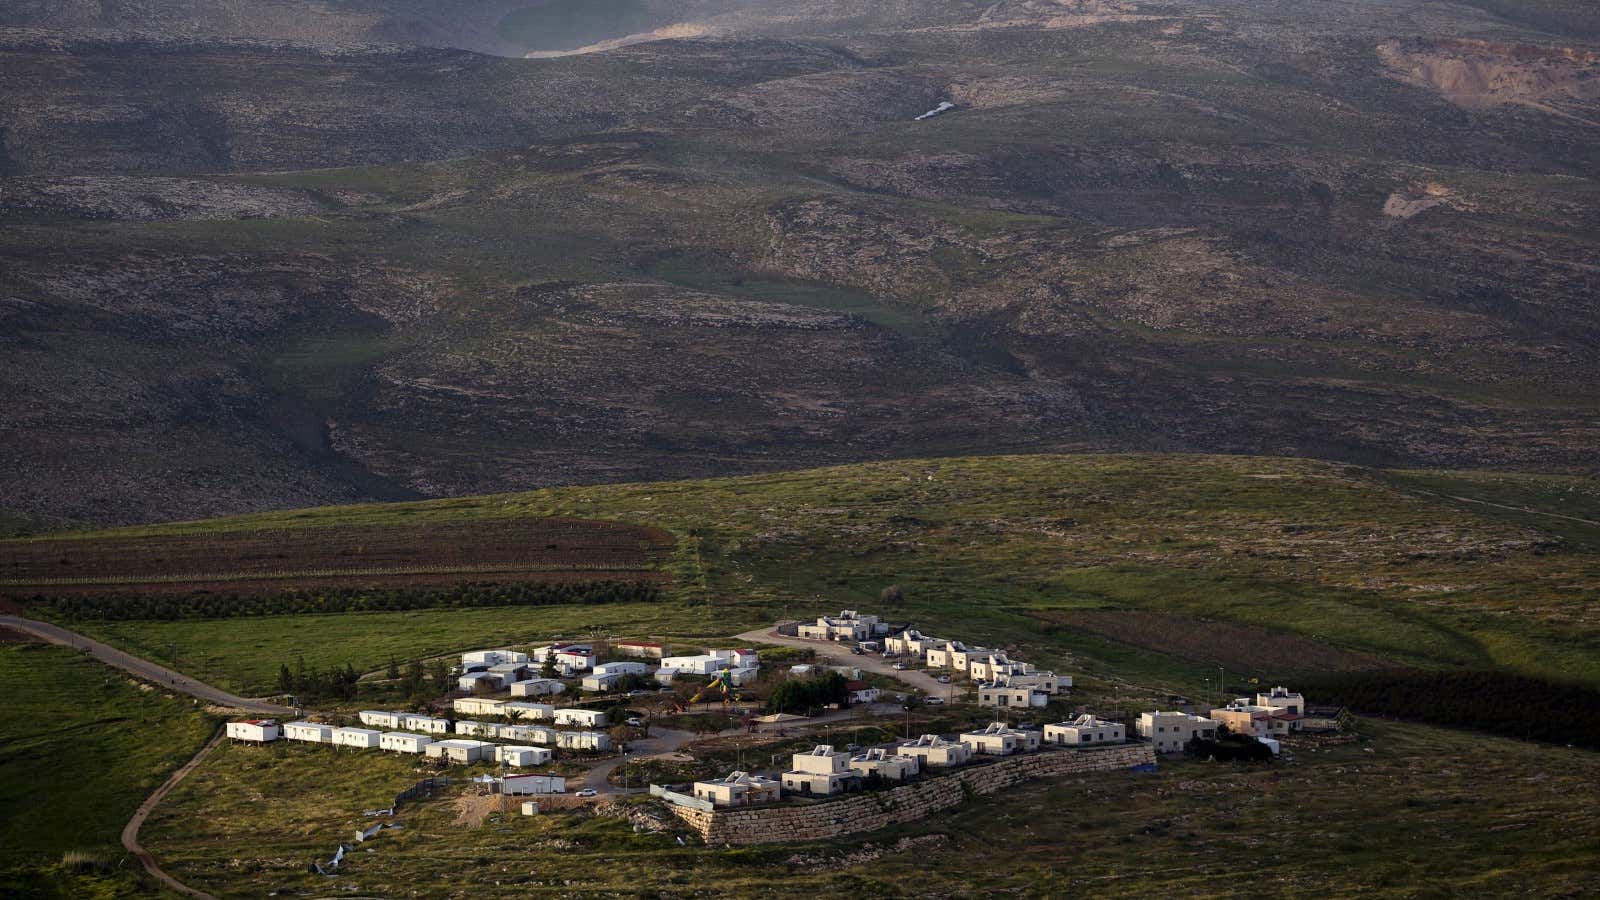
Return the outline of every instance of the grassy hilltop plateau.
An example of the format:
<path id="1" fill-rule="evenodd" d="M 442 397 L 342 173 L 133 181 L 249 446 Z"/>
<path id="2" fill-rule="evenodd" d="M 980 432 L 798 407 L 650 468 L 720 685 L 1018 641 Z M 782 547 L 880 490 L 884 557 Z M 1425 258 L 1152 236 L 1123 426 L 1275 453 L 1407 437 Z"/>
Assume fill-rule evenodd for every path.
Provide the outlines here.
<path id="1" fill-rule="evenodd" d="M 0 616 L 0 665 L 0 896 L 79 898 L 159 895 L 461 897 L 1148 895 L 1589 895 L 1600 882 L 1600 21 L 1590 0 L 24 0 L 0 8 Z M 764 662 L 745 699 L 775 708 L 789 665 L 861 657 L 741 636 L 846 608 L 1005 652 L 1074 680 L 1034 721 L 1185 708 L 1283 683 L 1347 712 L 1335 737 L 1293 739 L 1268 763 L 1173 757 L 1155 768 L 1035 779 L 889 830 L 730 848 L 707 844 L 637 786 L 778 769 L 793 751 L 960 731 L 995 718 L 956 684 L 880 666 L 861 677 L 896 700 L 751 734 L 739 715 L 686 702 L 700 684 L 619 699 L 570 689 L 567 701 L 610 709 L 630 757 L 565 747 L 540 771 L 601 792 L 522 817 L 463 780 L 495 767 L 293 743 L 211 743 L 222 722 L 291 702 L 322 722 L 351 725 L 360 709 L 449 711 L 461 652 L 572 639 L 655 638 L 685 652 L 760 645 Z M 403 789 L 443 771 L 455 784 L 380 815 Z M 350 846 L 337 877 L 307 870 Z M 351 835 L 380 821 L 404 825 L 353 844 Z"/>

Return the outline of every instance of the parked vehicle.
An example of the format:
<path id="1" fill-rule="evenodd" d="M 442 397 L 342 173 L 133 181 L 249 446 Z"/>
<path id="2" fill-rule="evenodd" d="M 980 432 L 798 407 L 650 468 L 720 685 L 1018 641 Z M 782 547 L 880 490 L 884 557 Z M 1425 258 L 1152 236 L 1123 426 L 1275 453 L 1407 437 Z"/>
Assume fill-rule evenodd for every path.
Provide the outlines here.
<path id="1" fill-rule="evenodd" d="M 581 798 L 597 797 L 597 791 L 594 789 L 586 788 L 576 792 L 575 796 Z"/>
<path id="2" fill-rule="evenodd" d="M 947 675 L 942 675 L 937 678 L 939 683 L 944 684 L 948 684 L 951 682 L 951 678 Z"/>
<path id="3" fill-rule="evenodd" d="M 892 669 L 898 671 L 905 671 L 908 667 L 903 663 L 896 663 L 892 665 Z"/>
<path id="4" fill-rule="evenodd" d="M 637 717 L 630 717 L 626 719 L 625 724 L 632 727 L 643 727 L 643 720 Z"/>
<path id="5" fill-rule="evenodd" d="M 937 697 L 926 697 L 923 702 L 927 705 L 941 705 L 945 702 L 943 698 Z"/>

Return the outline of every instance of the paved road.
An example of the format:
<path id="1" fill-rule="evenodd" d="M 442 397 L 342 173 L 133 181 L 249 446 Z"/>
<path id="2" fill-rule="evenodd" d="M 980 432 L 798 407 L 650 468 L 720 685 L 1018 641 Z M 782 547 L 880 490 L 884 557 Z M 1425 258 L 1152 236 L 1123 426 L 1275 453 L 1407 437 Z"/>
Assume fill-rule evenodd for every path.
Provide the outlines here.
<path id="1" fill-rule="evenodd" d="M 149 815 L 168 793 L 200 764 L 223 740 L 225 731 L 219 730 L 213 737 L 195 756 L 176 771 L 142 803 L 121 833 L 121 842 L 125 849 L 138 858 L 146 872 L 173 891 L 202 900 L 216 900 L 210 895 L 184 885 L 161 870 L 150 853 L 138 843 L 138 832 Z"/>
<path id="2" fill-rule="evenodd" d="M 49 643 L 86 650 L 98 660 L 173 691 L 182 692 L 216 705 L 235 708 L 253 713 L 275 716 L 293 716 L 295 709 L 237 696 L 193 679 L 142 658 L 133 656 L 82 635 L 49 623 L 8 615 L 0 615 L 0 625 L 30 634 Z"/>
<path id="3" fill-rule="evenodd" d="M 771 629 L 759 629 L 736 636 L 742 640 L 815 650 L 824 664 L 853 666 L 898 680 L 929 695 L 951 699 L 952 685 L 939 683 L 934 676 L 922 670 L 893 670 L 893 661 L 880 656 L 851 654 L 847 645 L 834 642 L 803 639 L 780 634 Z"/>

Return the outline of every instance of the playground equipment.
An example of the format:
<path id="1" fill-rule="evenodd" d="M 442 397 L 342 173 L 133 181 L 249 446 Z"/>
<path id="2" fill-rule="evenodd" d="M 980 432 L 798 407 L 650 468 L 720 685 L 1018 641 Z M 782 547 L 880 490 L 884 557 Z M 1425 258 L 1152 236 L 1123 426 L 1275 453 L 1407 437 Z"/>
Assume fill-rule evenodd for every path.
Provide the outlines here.
<path id="1" fill-rule="evenodd" d="M 684 704 L 676 706 L 675 712 L 682 712 L 700 702 L 709 694 L 720 694 L 720 698 L 724 708 L 740 701 L 741 697 L 736 686 L 732 683 L 731 674 L 728 670 L 721 670 L 713 675 L 708 683 L 689 700 Z"/>

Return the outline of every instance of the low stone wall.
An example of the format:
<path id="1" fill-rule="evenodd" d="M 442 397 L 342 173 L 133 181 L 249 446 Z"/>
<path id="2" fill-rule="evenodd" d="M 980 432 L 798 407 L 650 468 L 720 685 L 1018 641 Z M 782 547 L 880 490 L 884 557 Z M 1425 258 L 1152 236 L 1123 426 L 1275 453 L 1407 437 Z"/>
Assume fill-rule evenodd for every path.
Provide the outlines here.
<path id="1" fill-rule="evenodd" d="M 819 840 L 852 833 L 870 831 L 923 818 L 935 812 L 957 806 L 970 796 L 990 794 L 1032 779 L 1057 777 L 1084 772 L 1118 770 L 1157 762 L 1151 744 L 1135 744 L 1091 750 L 1051 750 L 1005 758 L 995 763 L 959 769 L 947 775 L 932 776 L 903 787 L 860 794 L 825 802 L 709 811 L 673 806 L 672 812 L 711 845 L 732 845 Z"/>

